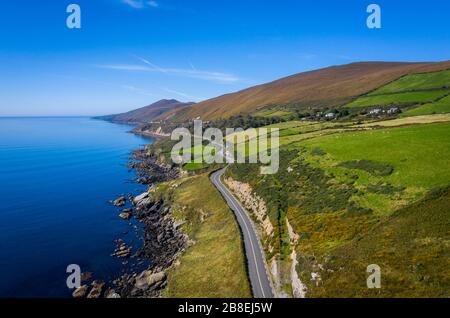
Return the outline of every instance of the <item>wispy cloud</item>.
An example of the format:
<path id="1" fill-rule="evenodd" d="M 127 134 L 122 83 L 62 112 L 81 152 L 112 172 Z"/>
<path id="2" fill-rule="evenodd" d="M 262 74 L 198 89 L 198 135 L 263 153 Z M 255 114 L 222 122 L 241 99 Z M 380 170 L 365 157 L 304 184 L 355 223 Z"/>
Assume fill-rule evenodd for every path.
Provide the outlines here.
<path id="1" fill-rule="evenodd" d="M 190 65 L 192 70 L 196 70 L 195 66 L 189 61 L 189 65 Z"/>
<path id="2" fill-rule="evenodd" d="M 165 69 L 161 68 L 158 66 L 152 63 L 148 60 L 143 58 L 136 55 L 131 55 L 134 57 L 139 60 L 145 64 L 158 71 L 163 73 L 167 73 Z"/>
<path id="3" fill-rule="evenodd" d="M 134 57 L 138 59 L 145 65 L 137 64 L 117 64 L 97 65 L 97 67 L 108 69 L 123 71 L 146 72 L 155 72 L 184 77 L 199 79 L 203 80 L 220 82 L 227 83 L 233 83 L 241 81 L 240 78 L 232 74 L 220 72 L 200 70 L 191 67 L 190 69 L 170 68 L 164 68 L 157 65 L 151 62 L 147 59 L 140 57 L 136 56 Z"/>
<path id="4" fill-rule="evenodd" d="M 122 3 L 126 4 L 131 7 L 137 9 L 142 9 L 147 7 L 151 7 L 155 8 L 159 7 L 159 6 L 158 2 L 154 1 L 138 0 L 122 0 Z"/>

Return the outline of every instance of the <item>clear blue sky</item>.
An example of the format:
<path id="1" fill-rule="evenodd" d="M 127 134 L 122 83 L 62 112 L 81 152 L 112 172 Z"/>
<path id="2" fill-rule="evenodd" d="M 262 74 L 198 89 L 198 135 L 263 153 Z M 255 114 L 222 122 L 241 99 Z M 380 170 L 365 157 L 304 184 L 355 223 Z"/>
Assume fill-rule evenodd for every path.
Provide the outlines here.
<path id="1" fill-rule="evenodd" d="M 91 115 L 116 113 L 147 105 L 162 98 L 199 101 L 303 71 L 339 64 L 370 60 L 397 61 L 434 61 L 450 59 L 450 1 L 444 0 L 413 1 L 409 0 L 308 0 L 276 1 L 254 0 L 178 0 L 49 0 L 29 1 L 18 0 L 0 2 L 0 116 L 25 115 Z M 382 8 L 382 30 L 369 30 L 366 26 L 366 6 L 377 2 Z M 71 30 L 66 27 L 66 6 L 71 3 L 80 4 L 82 11 L 82 30 Z"/>

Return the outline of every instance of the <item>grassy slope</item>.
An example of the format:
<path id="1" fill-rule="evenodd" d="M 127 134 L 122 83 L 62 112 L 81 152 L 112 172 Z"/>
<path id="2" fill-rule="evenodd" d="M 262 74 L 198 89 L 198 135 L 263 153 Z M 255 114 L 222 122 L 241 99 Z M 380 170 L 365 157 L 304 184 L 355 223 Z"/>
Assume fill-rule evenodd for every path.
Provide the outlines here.
<path id="1" fill-rule="evenodd" d="M 344 281 L 348 289 L 340 291 L 327 285 L 319 288 L 311 280 L 311 272 L 320 272 L 319 264 L 324 265 L 333 253 L 343 246 L 364 239 L 379 222 L 383 223 L 390 219 L 396 210 L 423 198 L 426 193 L 432 189 L 450 184 L 450 123 L 426 124 L 393 128 L 389 128 L 390 121 L 385 121 L 387 127 L 383 129 L 362 131 L 346 131 L 342 129 L 327 129 L 323 131 L 287 136 L 282 138 L 281 167 L 277 175 L 263 178 L 258 174 L 258 170 L 247 165 L 234 166 L 229 172 L 237 179 L 250 183 L 258 194 L 269 203 L 272 222 L 277 222 L 277 209 L 282 208 L 300 239 L 297 249 L 299 260 L 298 270 L 302 280 L 309 286 L 310 296 L 334 296 L 345 295 L 355 290 L 353 296 L 367 296 L 358 289 L 366 280 L 356 282 L 336 274 L 335 279 Z M 379 165 L 393 168 L 393 174 L 377 175 L 365 170 L 365 165 L 354 169 L 338 166 L 340 163 L 354 160 L 366 160 L 373 165 Z M 444 242 L 438 250 L 422 258 L 427 272 L 434 265 L 446 263 L 443 250 L 449 246 Z M 426 287 L 421 291 L 410 289 L 409 283 L 398 284 L 397 295 L 410 296 L 420 295 L 425 296 Z M 392 245 L 405 251 L 410 243 L 394 241 L 380 247 L 379 253 L 385 253 Z M 361 262 L 365 264 L 362 273 L 356 273 L 357 277 L 365 275 L 366 262 L 357 251 L 353 251 L 351 262 Z M 405 254 L 391 255 L 390 264 L 405 261 Z M 307 127 L 296 122 L 281 124 L 284 129 Z M 300 151 L 300 155 L 294 159 L 285 149 Z M 405 119 L 400 120 L 394 125 L 412 124 Z M 423 227 L 424 235 L 431 227 Z M 281 227 L 280 238 L 286 230 Z M 435 294 L 442 293 L 436 286 Z M 421 213 L 428 214 L 427 209 L 423 209 Z M 282 244 L 279 250 L 286 252 Z M 326 273 L 322 273 L 323 279 L 327 279 Z M 333 135 L 319 137 L 324 133 Z M 436 234 L 442 239 L 442 232 Z M 383 126 L 383 121 L 376 124 Z M 420 281 L 416 284 L 427 284 Z M 288 166 L 292 172 L 288 172 Z M 371 237 L 372 242 L 376 239 Z"/>
<path id="2" fill-rule="evenodd" d="M 450 92 L 450 69 L 445 71 L 407 75 L 387 85 L 383 86 L 368 94 L 360 97 L 345 106 L 349 108 L 361 108 L 381 106 L 381 107 L 393 105 L 400 106 L 405 106 L 420 105 L 426 103 L 430 103 L 425 106 L 422 106 L 416 109 L 410 110 L 402 115 L 418 115 L 431 114 L 434 112 L 446 112 L 441 110 L 447 109 L 448 99 L 445 98 Z M 435 111 L 431 110 L 436 106 L 439 110 Z"/>
<path id="3" fill-rule="evenodd" d="M 262 180 L 256 169 L 241 171 L 241 177 L 254 186 L 258 194 L 265 198 L 269 204 L 272 221 L 283 220 L 286 214 L 300 238 L 298 248 L 299 262 L 298 270 L 302 279 L 309 287 L 310 296 L 370 296 L 365 288 L 365 266 L 376 261 L 366 258 L 371 252 L 383 257 L 374 259 L 387 270 L 385 278 L 390 287 L 379 296 L 409 296 L 444 295 L 432 271 L 436 268 L 448 268 L 448 236 L 444 236 L 449 224 L 441 222 L 448 210 L 441 199 L 440 203 L 427 202 L 398 212 L 393 215 L 394 211 L 422 198 L 432 188 L 449 185 L 450 124 L 446 123 L 366 131 L 350 132 L 343 128 L 305 122 L 282 123 L 282 147 L 300 150 L 300 159 L 281 163 L 283 168 L 277 176 Z M 240 289 L 233 279 L 231 284 L 213 274 L 228 269 L 232 261 L 226 258 L 235 251 L 226 244 L 217 244 L 211 237 L 216 228 L 213 224 L 199 223 L 199 209 L 207 212 L 208 207 L 219 210 L 225 209 L 223 201 L 209 200 L 208 180 L 199 178 L 190 181 L 175 191 L 175 200 L 179 205 L 179 218 L 195 220 L 184 227 L 198 242 L 181 258 L 181 265 L 175 268 L 169 277 L 168 296 L 176 297 L 187 296 L 211 296 L 225 284 L 232 287 L 222 290 L 227 295 L 244 294 L 249 293 L 248 284 Z M 420 77 L 411 79 L 407 77 L 401 79 L 400 88 L 393 83 L 381 93 L 390 93 L 394 90 L 404 90 L 431 88 Z M 373 175 L 364 165 L 383 165 L 394 168 L 392 175 Z M 244 99 L 231 100 L 243 106 L 248 102 L 252 105 L 261 103 L 258 99 L 244 95 Z M 357 160 L 367 160 L 361 168 L 342 167 L 338 164 Z M 324 282 L 317 285 L 310 280 L 312 272 L 320 272 Z M 207 116 L 229 116 L 215 107 L 206 111 Z M 281 221 L 277 231 L 281 240 L 285 240 L 286 233 L 285 224 Z M 446 81 L 445 77 L 428 75 L 433 83 Z M 216 256 L 217 263 L 212 268 L 210 255 L 217 250 L 221 252 Z M 413 93 L 420 97 L 441 93 L 436 91 Z M 280 252 L 285 256 L 289 253 L 285 243 L 280 243 Z M 319 263 L 335 272 L 321 272 Z M 414 276 L 404 268 L 409 266 L 414 267 Z M 277 210 L 281 206 L 283 216 L 278 219 Z M 243 264 L 238 262 L 237 272 L 241 272 Z M 413 255 L 409 252 L 411 247 L 419 252 Z M 407 264 L 397 271 L 396 264 Z M 381 97 L 385 99 L 396 95 L 390 94 Z M 286 172 L 288 167 L 295 169 L 291 173 Z M 193 291 L 195 283 L 199 286 L 198 291 Z M 219 107 L 222 107 L 222 99 L 218 97 Z M 323 83 L 328 80 L 322 77 L 319 82 Z M 392 246 L 400 252 L 392 253 Z M 381 245 L 372 244 L 381 239 Z M 444 286 L 448 286 L 448 281 L 442 280 Z M 229 112 L 236 112 L 238 108 L 232 108 Z M 237 252 L 233 257 L 234 262 L 238 256 Z M 429 213 L 428 208 L 433 208 L 433 213 Z M 341 267 L 345 273 L 338 272 Z M 236 275 L 229 272 L 226 276 Z"/>
<path id="4" fill-rule="evenodd" d="M 426 115 L 431 114 L 446 113 L 450 113 L 450 96 L 446 96 L 438 101 L 437 102 L 429 103 L 407 111 L 402 113 L 401 116 L 411 116 Z"/>
<path id="5" fill-rule="evenodd" d="M 293 105 L 294 109 L 304 110 L 312 108 L 335 107 L 350 102 L 352 98 L 369 92 L 404 75 L 419 72 L 428 72 L 446 69 L 450 67 L 450 62 L 434 63 L 399 63 L 369 62 L 367 63 L 356 63 L 340 66 L 335 66 L 320 70 L 298 74 L 269 83 L 253 87 L 233 94 L 229 94 L 205 101 L 188 108 L 170 114 L 171 120 L 176 122 L 189 120 L 200 116 L 206 120 L 211 120 L 229 117 L 243 113 L 255 113 L 267 106 L 279 105 L 277 106 Z"/>
<path id="6" fill-rule="evenodd" d="M 281 110 L 263 110 L 256 113 L 255 112 L 255 116 L 268 117 L 276 117 L 285 118 L 290 116 L 291 114 L 292 116 L 292 112 L 285 111 Z"/>
<path id="7" fill-rule="evenodd" d="M 439 72 L 421 74 L 417 74 L 406 76 L 392 83 L 382 87 L 376 90 L 372 93 L 368 95 L 382 94 L 421 89 L 433 89 L 446 87 L 450 87 L 450 70 Z"/>
<path id="8" fill-rule="evenodd" d="M 450 92 L 447 88 L 442 90 L 430 91 L 410 92 L 404 93 L 369 96 L 365 96 L 359 98 L 353 102 L 349 103 L 346 107 L 351 108 L 361 108 L 365 107 L 388 106 L 393 105 L 398 106 L 432 102 L 441 98 L 446 95 Z"/>
<path id="9" fill-rule="evenodd" d="M 181 184 L 178 188 L 166 191 L 166 195 L 170 195 L 173 202 L 172 207 L 176 210 L 175 218 L 188 221 L 182 228 L 196 243 L 187 250 L 180 259 L 180 264 L 170 271 L 168 277 L 168 284 L 165 297 L 251 297 L 251 290 L 247 277 L 244 253 L 239 229 L 232 212 L 228 208 L 219 194 L 210 182 L 207 173 L 190 179 Z"/>
<path id="10" fill-rule="evenodd" d="M 443 296 L 444 286 L 448 287 L 449 281 L 442 280 L 442 286 L 436 285 L 436 279 L 446 273 L 435 273 L 434 270 L 448 266 L 448 255 L 450 251 L 448 243 L 448 222 L 444 221 L 448 214 L 448 196 L 439 200 L 440 208 L 436 209 L 434 205 L 419 205 L 413 208 L 406 208 L 403 212 L 392 214 L 396 209 L 423 197 L 426 191 L 450 184 L 450 173 L 448 169 L 450 162 L 450 123 L 444 123 L 370 131 L 346 133 L 309 140 L 297 145 L 311 150 L 319 148 L 327 153 L 324 157 L 305 154 L 306 160 L 312 165 L 333 176 L 333 184 L 352 184 L 359 192 L 351 197 L 359 206 L 374 210 L 373 214 L 357 214 L 346 216 L 340 212 L 332 213 L 304 214 L 302 208 L 291 207 L 288 215 L 295 229 L 303 238 L 300 243 L 299 254 L 304 253 L 300 261 L 299 271 L 304 279 L 310 276 L 309 271 L 319 272 L 322 277 L 322 283 L 317 286 L 310 284 L 310 297 L 367 296 Z M 394 166 L 393 175 L 375 176 L 362 170 L 337 167 L 339 162 L 363 159 Z M 375 293 L 365 289 L 366 266 L 375 263 L 383 267 L 386 275 L 384 283 L 389 287 Z M 382 184 L 381 191 L 368 191 L 368 187 Z M 413 265 L 421 267 L 419 275 L 415 277 L 412 269 Z M 325 267 L 324 271 L 319 270 L 315 261 Z M 383 225 L 377 225 L 374 230 L 370 230 L 380 219 Z M 431 282 L 421 276 L 434 277 Z M 309 260 L 315 254 L 313 263 Z M 415 212 L 410 217 L 408 212 Z M 327 265 L 329 259 L 334 260 Z M 411 252 L 417 250 L 417 255 Z M 334 270 L 331 274 L 328 269 Z"/>
<path id="11" fill-rule="evenodd" d="M 367 159 L 392 165 L 395 169 L 392 175 L 386 177 L 386 181 L 399 185 L 429 188 L 446 185 L 450 180 L 450 136 L 450 123 L 414 126 L 403 128 L 394 128 L 386 130 L 378 130 L 340 134 L 314 139 L 302 143 L 302 145 L 311 148 L 319 147 L 332 157 L 334 161 L 342 161 Z"/>
<path id="12" fill-rule="evenodd" d="M 391 217 L 378 225 L 360 240 L 356 240 L 333 251 L 330 256 L 330 262 L 325 265 L 320 286 L 311 291 L 310 297 L 446 297 L 450 297 L 450 192 L 448 190 L 412 206 L 400 210 Z M 381 289 L 367 289 L 366 284 L 366 267 L 370 264 L 378 264 L 381 268 Z M 327 271 L 332 268 L 333 272 Z"/>

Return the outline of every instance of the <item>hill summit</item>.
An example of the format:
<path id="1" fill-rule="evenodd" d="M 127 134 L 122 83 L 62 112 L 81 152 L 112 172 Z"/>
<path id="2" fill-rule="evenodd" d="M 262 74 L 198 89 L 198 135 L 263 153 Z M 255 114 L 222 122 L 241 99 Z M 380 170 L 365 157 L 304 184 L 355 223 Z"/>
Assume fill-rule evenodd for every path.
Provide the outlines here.
<path id="1" fill-rule="evenodd" d="M 130 111 L 125 113 L 103 116 L 98 118 L 110 121 L 120 123 L 128 123 L 139 124 L 148 123 L 154 120 L 158 117 L 168 112 L 180 109 L 195 104 L 193 103 L 183 103 L 177 100 L 173 99 L 163 99 L 150 105 Z"/>

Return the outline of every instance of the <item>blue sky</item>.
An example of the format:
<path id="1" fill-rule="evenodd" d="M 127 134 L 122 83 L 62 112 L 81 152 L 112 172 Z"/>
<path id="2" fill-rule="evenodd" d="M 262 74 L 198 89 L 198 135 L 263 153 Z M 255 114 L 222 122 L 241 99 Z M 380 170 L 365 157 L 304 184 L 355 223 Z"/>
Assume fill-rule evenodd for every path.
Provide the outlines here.
<path id="1" fill-rule="evenodd" d="M 338 64 L 344 64 L 356 61 L 437 61 L 450 59 L 450 2 L 445 0 L 410 1 L 404 0 L 334 0 L 294 0 L 290 1 L 240 0 L 178 0 L 56 0 L 23 1 L 1 1 L 0 6 L 0 116 L 94 115 L 120 112 L 143 106 L 163 98 L 174 98 L 184 101 L 198 101 L 238 90 L 300 72 Z M 366 6 L 375 2 L 382 7 L 382 30 L 371 30 L 366 27 Z M 82 11 L 82 29 L 72 31 L 66 27 L 66 7 L 71 3 L 79 4 Z"/>

